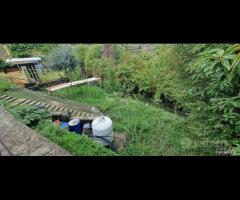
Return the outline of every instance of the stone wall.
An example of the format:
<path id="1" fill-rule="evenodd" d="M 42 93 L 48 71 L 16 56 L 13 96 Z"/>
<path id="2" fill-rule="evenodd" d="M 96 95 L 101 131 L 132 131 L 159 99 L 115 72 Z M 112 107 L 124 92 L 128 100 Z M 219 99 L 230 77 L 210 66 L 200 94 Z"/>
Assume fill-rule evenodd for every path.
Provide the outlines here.
<path id="1" fill-rule="evenodd" d="M 40 135 L 30 128 L 16 120 L 15 118 L 2 107 L 0 107 L 0 150 L 1 156 L 70 156 L 72 155 L 60 147 L 56 144 L 50 141 L 46 138 Z"/>

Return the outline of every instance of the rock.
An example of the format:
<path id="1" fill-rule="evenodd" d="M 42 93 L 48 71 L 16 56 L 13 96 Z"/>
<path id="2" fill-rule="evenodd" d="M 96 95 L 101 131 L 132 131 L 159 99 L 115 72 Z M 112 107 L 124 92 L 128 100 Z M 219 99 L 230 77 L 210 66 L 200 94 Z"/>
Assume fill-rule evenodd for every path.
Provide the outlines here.
<path id="1" fill-rule="evenodd" d="M 117 151 L 121 151 L 125 149 L 125 145 L 126 143 L 127 137 L 125 133 L 122 133 L 114 132 L 114 135 L 113 142 L 117 149 Z"/>

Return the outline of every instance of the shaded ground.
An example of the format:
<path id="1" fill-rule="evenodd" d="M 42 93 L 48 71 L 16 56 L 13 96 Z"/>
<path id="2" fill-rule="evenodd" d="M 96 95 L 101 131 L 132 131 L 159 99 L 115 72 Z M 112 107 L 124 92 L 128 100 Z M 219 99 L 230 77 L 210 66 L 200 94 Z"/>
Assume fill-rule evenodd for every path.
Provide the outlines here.
<path id="1" fill-rule="evenodd" d="M 44 137 L 36 133 L 35 131 L 18 121 L 9 113 L 0 106 L 0 122 L 1 120 L 0 127 L 0 154 L 3 156 L 69 156 L 72 155 L 54 143 L 50 141 Z"/>

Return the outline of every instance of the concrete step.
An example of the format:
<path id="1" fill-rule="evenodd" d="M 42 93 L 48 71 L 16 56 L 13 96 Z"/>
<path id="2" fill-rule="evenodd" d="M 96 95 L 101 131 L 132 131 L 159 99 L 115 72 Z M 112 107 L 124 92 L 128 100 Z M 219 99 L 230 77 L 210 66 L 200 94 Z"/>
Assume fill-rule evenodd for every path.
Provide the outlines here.
<path id="1" fill-rule="evenodd" d="M 42 105 L 42 102 L 38 102 L 34 105 L 36 106 L 40 106 L 41 103 Z"/>
<path id="2" fill-rule="evenodd" d="M 28 104 L 29 105 L 31 106 L 37 103 L 36 101 L 33 101 Z"/>
<path id="3" fill-rule="evenodd" d="M 1 100 L 5 102 L 8 100 L 13 98 L 12 97 L 6 96 L 6 97 Z"/>
<path id="4" fill-rule="evenodd" d="M 71 115 L 72 116 L 76 116 L 76 115 L 78 111 L 79 110 L 74 110 Z"/>
<path id="5" fill-rule="evenodd" d="M 52 111 L 56 112 L 57 111 L 62 107 L 60 106 L 56 106 Z"/>
<path id="6" fill-rule="evenodd" d="M 23 102 L 18 105 L 27 105 L 31 102 L 33 101 L 31 100 L 27 100 Z"/>
<path id="7" fill-rule="evenodd" d="M 81 116 L 83 112 L 79 111 L 76 113 L 76 117 Z"/>
<path id="8" fill-rule="evenodd" d="M 52 106 L 48 104 L 44 107 L 47 109 L 51 107 Z"/>
<path id="9" fill-rule="evenodd" d="M 2 99 L 6 97 L 8 96 L 6 95 L 2 95 L 1 94 L 0 99 Z"/>
<path id="10" fill-rule="evenodd" d="M 6 103 L 9 103 L 11 107 L 12 106 L 23 106 L 21 105 L 37 106 L 42 107 L 46 109 L 51 112 L 70 112 L 70 116 L 73 118 L 78 118 L 81 120 L 92 120 L 96 118 L 98 116 L 95 114 L 91 113 L 83 112 L 79 110 L 69 109 L 63 106 L 62 104 L 58 105 L 53 105 L 28 99 L 22 98 L 18 98 L 9 96 L 2 94 L 0 94 L 0 99 Z"/>
<path id="11" fill-rule="evenodd" d="M 66 109 L 63 107 L 61 107 L 57 110 L 60 112 L 61 112 Z"/>
<path id="12" fill-rule="evenodd" d="M 48 109 L 48 111 L 53 111 L 53 109 L 57 106 L 55 105 L 51 105 Z"/>
<path id="13" fill-rule="evenodd" d="M 14 101 L 18 99 L 19 98 L 14 97 L 6 101 L 5 102 L 5 103 L 9 103 Z"/>
<path id="14" fill-rule="evenodd" d="M 10 104 L 10 106 L 15 106 L 19 105 L 23 102 L 27 100 L 23 98 L 18 98 L 18 99 Z"/>

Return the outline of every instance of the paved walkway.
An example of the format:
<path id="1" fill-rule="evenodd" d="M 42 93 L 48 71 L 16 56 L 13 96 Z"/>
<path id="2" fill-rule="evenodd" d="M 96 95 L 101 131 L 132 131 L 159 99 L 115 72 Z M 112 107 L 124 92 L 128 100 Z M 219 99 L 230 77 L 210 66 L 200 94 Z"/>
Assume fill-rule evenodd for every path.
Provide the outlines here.
<path id="1" fill-rule="evenodd" d="M 56 144 L 50 141 L 44 137 L 40 135 L 30 128 L 16 120 L 15 118 L 2 107 L 0 107 L 0 152 L 2 156 L 70 156 L 72 155 L 60 147 Z"/>

